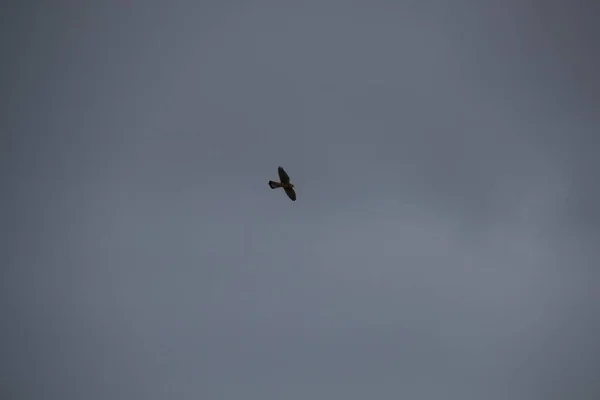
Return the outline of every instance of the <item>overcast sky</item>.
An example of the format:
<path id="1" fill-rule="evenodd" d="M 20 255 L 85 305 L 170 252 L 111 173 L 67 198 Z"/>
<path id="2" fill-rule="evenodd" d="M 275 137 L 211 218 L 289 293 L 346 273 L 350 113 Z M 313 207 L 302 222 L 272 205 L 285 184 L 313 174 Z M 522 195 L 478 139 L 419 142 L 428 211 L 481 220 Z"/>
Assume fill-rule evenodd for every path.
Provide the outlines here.
<path id="1" fill-rule="evenodd" d="M 2 101 L 1 118 L 0 397 L 7 400 L 318 399 L 595 400 L 600 398 L 600 191 L 599 187 L 600 59 L 598 48 L 600 4 L 581 1 L 526 0 L 288 1 L 54 1 L 8 1 L 0 18 Z M 267 186 L 282 164 L 298 188 L 296 203 Z"/>

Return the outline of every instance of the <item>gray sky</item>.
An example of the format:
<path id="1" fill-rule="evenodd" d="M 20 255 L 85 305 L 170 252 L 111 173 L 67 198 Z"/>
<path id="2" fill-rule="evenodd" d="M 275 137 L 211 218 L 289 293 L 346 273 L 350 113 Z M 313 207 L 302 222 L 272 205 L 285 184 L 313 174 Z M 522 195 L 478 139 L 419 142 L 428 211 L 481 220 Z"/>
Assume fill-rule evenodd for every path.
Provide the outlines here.
<path id="1" fill-rule="evenodd" d="M 284 2 L 57 1 L 15 2 L 2 13 L 1 215 L 0 384 L 3 399 L 83 400 L 158 399 L 439 399 L 584 400 L 600 398 L 600 211 L 598 143 L 600 94 L 597 21 L 600 5 L 575 1 L 328 1 Z M 281 164 L 297 186 L 298 202 L 292 203 L 281 190 L 268 189 Z"/>

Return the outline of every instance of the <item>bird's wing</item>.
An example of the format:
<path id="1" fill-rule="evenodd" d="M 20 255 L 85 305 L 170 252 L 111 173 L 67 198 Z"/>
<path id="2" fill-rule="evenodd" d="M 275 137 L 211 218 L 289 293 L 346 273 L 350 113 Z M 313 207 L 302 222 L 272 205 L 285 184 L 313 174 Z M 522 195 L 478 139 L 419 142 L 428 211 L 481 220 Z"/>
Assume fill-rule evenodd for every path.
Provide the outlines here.
<path id="1" fill-rule="evenodd" d="M 290 182 L 290 178 L 284 169 L 280 166 L 278 168 L 278 172 L 280 179 L 281 183 L 288 183 Z"/>
<path id="2" fill-rule="evenodd" d="M 296 201 L 296 193 L 294 189 L 292 188 L 284 188 L 285 192 L 289 198 L 293 201 Z"/>

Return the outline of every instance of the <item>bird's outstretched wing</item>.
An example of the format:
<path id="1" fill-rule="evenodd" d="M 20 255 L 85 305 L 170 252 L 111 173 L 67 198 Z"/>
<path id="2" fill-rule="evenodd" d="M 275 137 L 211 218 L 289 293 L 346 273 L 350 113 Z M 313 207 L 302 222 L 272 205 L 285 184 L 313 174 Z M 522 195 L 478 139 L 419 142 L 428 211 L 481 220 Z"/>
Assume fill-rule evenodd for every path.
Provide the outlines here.
<path id="1" fill-rule="evenodd" d="M 284 190 L 287 195 L 292 201 L 296 201 L 296 193 L 294 189 L 292 188 L 285 188 Z"/>
<path id="2" fill-rule="evenodd" d="M 290 178 L 284 169 L 280 166 L 278 168 L 278 174 L 280 178 L 281 183 L 288 183 L 290 182 Z"/>

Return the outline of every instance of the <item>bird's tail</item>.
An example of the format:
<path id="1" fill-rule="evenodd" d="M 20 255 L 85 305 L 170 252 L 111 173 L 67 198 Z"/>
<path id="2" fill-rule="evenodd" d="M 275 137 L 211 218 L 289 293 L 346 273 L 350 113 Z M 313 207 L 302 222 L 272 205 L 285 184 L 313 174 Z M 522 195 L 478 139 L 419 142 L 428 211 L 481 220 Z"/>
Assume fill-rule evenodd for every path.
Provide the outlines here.
<path id="1" fill-rule="evenodd" d="M 281 184 L 277 182 L 271 181 L 269 181 L 269 185 L 271 189 L 275 189 L 281 187 Z"/>

